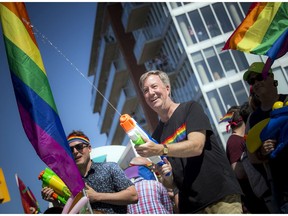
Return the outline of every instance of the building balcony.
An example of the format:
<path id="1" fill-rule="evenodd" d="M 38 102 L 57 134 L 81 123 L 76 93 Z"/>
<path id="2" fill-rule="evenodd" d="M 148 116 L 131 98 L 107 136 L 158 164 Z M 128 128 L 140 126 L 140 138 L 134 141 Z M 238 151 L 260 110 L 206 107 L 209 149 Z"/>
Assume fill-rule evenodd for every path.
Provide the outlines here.
<path id="1" fill-rule="evenodd" d="M 98 63 L 96 60 L 98 59 L 100 42 L 102 35 L 102 25 L 104 22 L 104 16 L 106 9 L 107 3 L 101 3 L 103 2 L 97 4 L 96 19 L 95 17 L 94 32 L 92 42 L 92 46 L 90 59 L 90 63 L 88 71 L 88 76 L 96 75 L 95 74 L 95 68 L 96 68 Z"/>
<path id="2" fill-rule="evenodd" d="M 150 60 L 154 58 L 156 54 L 158 54 L 162 45 L 163 39 L 161 35 L 161 29 L 157 28 L 152 29 L 154 28 L 150 27 L 148 32 L 143 29 L 139 30 L 134 34 L 136 42 L 134 49 L 134 53 L 137 61 L 137 64 L 144 64 L 145 62 Z"/>
<path id="3" fill-rule="evenodd" d="M 165 72 L 169 74 L 174 73 L 175 73 L 176 69 L 176 65 L 168 59 L 170 58 L 163 54 L 159 54 L 161 55 L 158 55 L 152 59 L 146 62 L 145 61 L 145 66 L 147 70 L 147 71 L 154 70 L 160 70 Z"/>
<path id="4" fill-rule="evenodd" d="M 112 122 L 112 117 L 115 112 L 114 106 L 115 108 L 118 102 L 121 90 L 122 87 L 126 84 L 127 80 L 128 72 L 125 64 L 123 59 L 118 59 L 120 60 L 114 61 L 111 65 L 111 67 L 108 79 L 107 78 L 106 88 L 104 96 L 107 100 L 103 100 L 103 101 L 100 113 L 98 125 L 99 128 L 101 133 L 108 133 L 106 132 L 110 129 Z"/>
<path id="5" fill-rule="evenodd" d="M 131 32 L 143 27 L 145 24 L 150 8 L 150 4 L 148 3 L 122 3 L 123 9 L 122 22 L 126 33 L 127 32 Z"/>
<path id="6" fill-rule="evenodd" d="M 93 112 L 100 112 L 102 101 L 103 103 L 103 97 L 98 93 L 100 92 L 104 92 L 106 88 L 107 79 L 111 64 L 111 63 L 115 58 L 116 53 L 117 55 L 118 45 L 113 36 L 114 35 L 106 35 L 106 36 L 102 38 L 100 43 L 101 43 L 97 62 L 98 62 L 95 74 L 95 76 L 93 84 L 97 87 L 98 91 L 95 89 L 92 90 L 93 100 L 94 101 Z"/>

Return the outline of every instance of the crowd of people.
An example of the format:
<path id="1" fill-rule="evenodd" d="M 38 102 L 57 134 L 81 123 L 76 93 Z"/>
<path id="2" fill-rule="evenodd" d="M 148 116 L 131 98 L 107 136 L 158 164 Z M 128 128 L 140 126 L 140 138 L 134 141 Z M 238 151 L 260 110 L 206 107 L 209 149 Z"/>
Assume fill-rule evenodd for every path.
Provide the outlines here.
<path id="1" fill-rule="evenodd" d="M 85 183 L 85 190 L 94 213 L 149 214 L 198 213 L 235 214 L 250 213 L 254 214 L 271 213 L 288 213 L 288 176 L 278 167 L 284 167 L 287 162 L 287 148 L 283 148 L 281 152 L 273 159 L 269 156 L 277 146 L 277 137 L 271 137 L 263 142 L 254 152 L 247 150 L 247 135 L 252 128 L 263 120 L 269 118 L 274 103 L 278 101 L 286 102 L 288 96 L 279 94 L 276 88 L 278 84 L 274 77 L 271 69 L 265 78 L 262 73 L 264 63 L 255 61 L 244 74 L 243 78 L 250 86 L 250 96 L 243 105 L 230 107 L 227 112 L 229 116 L 227 128 L 231 130 L 231 134 L 227 142 L 226 149 L 218 141 L 207 116 L 199 103 L 195 101 L 180 103 L 175 103 L 171 96 L 171 87 L 168 75 L 163 71 L 155 70 L 144 73 L 140 78 L 139 85 L 147 104 L 158 114 L 159 122 L 152 136 L 158 143 L 144 138 L 145 144 L 134 146 L 138 156 L 132 159 L 128 168 L 123 171 L 117 163 L 111 162 L 95 163 L 90 159 L 91 145 L 89 139 L 82 131 L 72 131 L 67 138 L 68 142 L 76 163 Z M 43 199 L 53 203 L 54 207 L 62 205 L 51 197 L 54 191 L 50 187 L 45 187 L 41 190 Z M 161 166 L 155 165 L 148 158 L 152 156 L 161 156 L 166 164 Z"/>

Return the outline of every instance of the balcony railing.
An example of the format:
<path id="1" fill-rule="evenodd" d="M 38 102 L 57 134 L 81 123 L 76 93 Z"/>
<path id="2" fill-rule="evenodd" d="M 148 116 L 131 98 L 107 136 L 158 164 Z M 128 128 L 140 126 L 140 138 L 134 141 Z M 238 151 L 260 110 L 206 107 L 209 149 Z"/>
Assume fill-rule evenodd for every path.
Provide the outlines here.
<path id="1" fill-rule="evenodd" d="M 147 18 L 148 12 L 149 14 L 150 7 L 149 3 L 123 3 L 123 10 L 122 21 L 124 28 L 126 32 L 131 32 L 143 27 L 145 24 Z"/>

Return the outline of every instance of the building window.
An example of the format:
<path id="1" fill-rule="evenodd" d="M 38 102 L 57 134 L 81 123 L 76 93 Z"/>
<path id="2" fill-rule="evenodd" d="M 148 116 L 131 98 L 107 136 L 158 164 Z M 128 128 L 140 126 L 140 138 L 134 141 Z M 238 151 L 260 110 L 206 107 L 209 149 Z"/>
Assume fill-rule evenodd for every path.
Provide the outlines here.
<path id="1" fill-rule="evenodd" d="M 204 49 L 204 54 L 213 75 L 214 79 L 214 80 L 218 80 L 224 77 L 224 75 L 223 70 L 220 64 L 219 60 L 213 47 L 209 47 L 211 48 Z"/>
<path id="2" fill-rule="evenodd" d="M 232 88 L 238 102 L 238 105 L 242 105 L 243 103 L 248 101 L 248 95 L 246 91 L 244 85 L 243 87 L 243 83 L 241 80 L 231 84 Z"/>
<path id="3" fill-rule="evenodd" d="M 204 58 L 201 51 L 197 52 L 191 54 L 193 62 L 197 68 L 197 71 L 200 77 L 203 84 L 206 84 L 214 80 L 218 80 L 224 77 L 234 76 L 237 72 L 245 70 L 249 67 L 249 65 L 244 53 L 236 50 L 222 51 L 224 44 L 225 43 L 221 43 L 212 47 L 207 48 L 203 50 Z M 211 79 L 213 75 L 213 80 Z"/>
<path id="4" fill-rule="evenodd" d="M 234 25 L 235 30 L 238 26 L 239 26 L 244 18 L 243 14 L 242 13 L 238 4 L 239 3 L 233 2 L 226 2 L 225 4 L 227 8 L 229 15 L 230 15 Z"/>
<path id="5" fill-rule="evenodd" d="M 217 121 L 221 120 L 220 119 L 226 112 L 223 106 L 219 96 L 216 90 L 211 90 L 213 91 L 207 92 L 207 94 L 208 98 L 214 114 Z"/>
<path id="6" fill-rule="evenodd" d="M 226 33 L 234 30 L 233 29 L 231 22 L 223 5 L 223 3 L 214 3 L 216 4 L 212 4 L 212 6 L 218 19 L 223 32 Z"/>
<path id="7" fill-rule="evenodd" d="M 224 48 L 224 43 L 219 43 L 221 44 L 216 45 L 217 53 L 218 51 L 221 60 L 223 64 L 227 76 L 229 76 L 234 74 L 237 72 L 241 71 L 246 70 L 249 66 L 247 59 L 244 53 L 238 50 L 226 50 L 222 51 L 223 46 Z M 235 64 L 237 65 L 238 69 L 237 71 Z"/>
<path id="8" fill-rule="evenodd" d="M 170 2 L 170 5 L 172 9 L 174 9 L 182 6 L 181 2 Z"/>
<path id="9" fill-rule="evenodd" d="M 187 46 L 189 46 L 193 44 L 194 43 L 196 43 L 195 32 L 189 23 L 187 18 L 185 14 L 176 17 L 179 27 L 184 38 Z"/>
<path id="10" fill-rule="evenodd" d="M 201 13 L 205 21 L 206 25 L 207 28 L 211 36 L 212 37 L 213 37 L 217 36 L 221 34 L 218 24 L 214 15 L 209 5 L 208 6 L 201 8 Z"/>
<path id="11" fill-rule="evenodd" d="M 210 74 L 207 66 L 205 61 L 204 60 L 203 56 L 200 51 L 199 52 L 193 53 L 191 54 L 192 58 L 197 70 L 197 72 L 199 75 L 203 85 L 208 83 L 212 81 L 212 78 Z"/>
<path id="12" fill-rule="evenodd" d="M 199 41 L 207 40 L 209 37 L 204 24 L 198 11 L 199 10 L 195 10 L 188 13 L 190 20 L 193 25 L 194 31 L 195 29 L 196 37 L 197 37 Z"/>
<path id="13" fill-rule="evenodd" d="M 233 95 L 229 86 L 230 85 L 225 85 L 227 86 L 224 86 L 220 88 L 219 89 L 220 94 L 226 107 L 225 107 L 227 111 L 231 106 L 233 106 L 237 104 Z"/>
<path id="14" fill-rule="evenodd" d="M 222 63 L 227 77 L 234 75 L 237 72 L 236 67 L 234 63 L 230 52 L 226 51 L 222 51 L 222 49 L 224 45 L 224 43 L 223 43 L 216 45 L 216 49 L 220 59 Z"/>
<path id="15" fill-rule="evenodd" d="M 247 59 L 245 56 L 246 55 L 242 52 L 237 50 L 230 50 L 230 51 L 232 54 L 238 67 L 238 70 L 241 71 L 246 70 L 249 66 Z"/>
<path id="16" fill-rule="evenodd" d="M 240 2 L 240 4 L 245 15 L 246 15 L 252 3 L 250 2 Z"/>
<path id="17" fill-rule="evenodd" d="M 170 2 L 170 5 L 172 9 L 174 9 L 180 7 L 184 5 L 190 4 L 193 2 Z"/>

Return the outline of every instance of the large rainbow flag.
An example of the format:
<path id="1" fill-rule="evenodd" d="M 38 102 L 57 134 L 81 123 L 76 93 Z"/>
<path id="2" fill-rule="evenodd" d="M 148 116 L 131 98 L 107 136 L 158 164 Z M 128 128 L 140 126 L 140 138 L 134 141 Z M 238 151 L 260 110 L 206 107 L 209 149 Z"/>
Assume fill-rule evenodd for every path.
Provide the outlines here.
<path id="1" fill-rule="evenodd" d="M 259 2 L 257 3 L 252 3 L 246 16 L 242 23 L 238 27 L 233 33 L 225 44 L 222 50 L 232 49 L 250 53 L 260 55 L 264 55 L 268 56 L 268 57 L 263 73 L 267 74 L 269 70 L 275 59 L 282 57 L 288 50 L 288 2 Z"/>
<path id="2" fill-rule="evenodd" d="M 26 8 L 24 3 L 14 2 L 5 2 L 0 4 L 0 16 L 4 38 L 5 45 L 9 66 L 15 94 L 20 115 L 23 127 L 27 136 L 41 160 L 57 174 L 65 183 L 69 188 L 75 197 L 84 187 L 84 182 L 76 165 L 69 147 L 64 130 L 61 123 L 53 97 L 42 60 L 30 23 Z"/>

